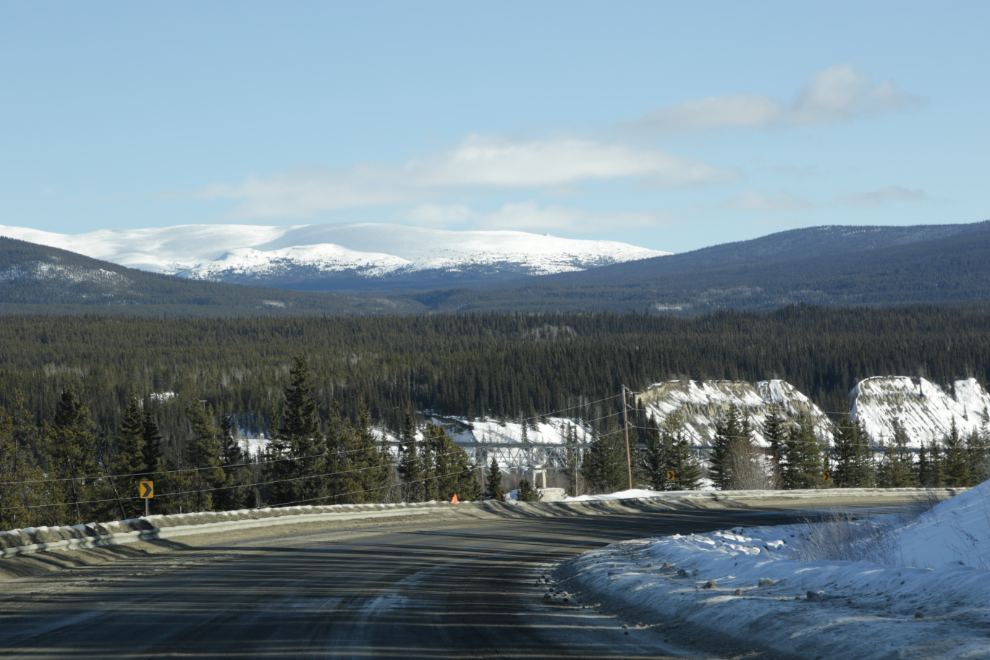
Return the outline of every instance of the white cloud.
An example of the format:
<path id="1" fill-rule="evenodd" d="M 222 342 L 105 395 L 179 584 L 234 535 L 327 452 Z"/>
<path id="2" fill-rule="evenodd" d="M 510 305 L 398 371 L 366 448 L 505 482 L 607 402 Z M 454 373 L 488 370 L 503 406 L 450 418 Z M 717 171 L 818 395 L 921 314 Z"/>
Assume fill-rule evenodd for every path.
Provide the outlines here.
<path id="1" fill-rule="evenodd" d="M 924 98 L 900 90 L 891 80 L 875 82 L 871 73 L 857 69 L 853 64 L 842 64 L 829 67 L 813 76 L 793 102 L 785 103 L 767 96 L 740 94 L 710 97 L 654 110 L 642 117 L 620 125 L 620 129 L 637 133 L 662 133 L 730 128 L 751 129 L 765 129 L 812 125 L 828 125 L 851 120 L 861 116 L 909 110 L 924 104 Z"/>
<path id="2" fill-rule="evenodd" d="M 450 205 L 441 205 L 429 203 L 420 205 L 400 215 L 401 218 L 412 221 L 416 226 L 427 227 L 441 227 L 463 223 L 476 217 L 475 212 L 467 206 L 458 204 Z"/>
<path id="3" fill-rule="evenodd" d="M 198 197 L 205 199 L 234 199 L 242 202 L 230 215 L 235 218 L 307 217 L 324 210 L 412 203 L 454 190 L 483 189 L 552 188 L 600 180 L 632 179 L 650 187 L 679 188 L 718 183 L 739 178 L 734 170 L 714 167 L 693 159 L 676 156 L 654 149 L 646 149 L 574 138 L 562 138 L 539 141 L 514 141 L 499 137 L 469 136 L 453 149 L 424 158 L 411 160 L 402 165 L 366 164 L 347 169 L 312 167 L 277 174 L 267 178 L 252 176 L 239 184 L 213 184 L 200 191 Z"/>
<path id="4" fill-rule="evenodd" d="M 747 211 L 770 212 L 793 212 L 807 209 L 813 206 L 810 202 L 787 193 L 775 195 L 769 195 L 755 191 L 746 191 L 722 202 L 721 207 L 729 209 Z"/>
<path id="5" fill-rule="evenodd" d="M 536 232 L 544 231 L 601 232 L 605 227 L 610 230 L 662 226 L 670 224 L 672 218 L 670 213 L 665 211 L 639 211 L 593 212 L 558 206 L 539 207 L 534 200 L 521 203 L 505 204 L 496 212 L 478 215 L 473 224 L 477 229 L 506 229 Z"/>
<path id="6" fill-rule="evenodd" d="M 462 205 L 445 206 L 432 204 L 420 205 L 407 212 L 398 214 L 399 219 L 413 222 L 418 226 L 434 226 L 463 225 L 472 229 L 495 230 L 516 230 L 540 233 L 550 231 L 583 232 L 600 232 L 605 228 L 613 229 L 664 226 L 670 224 L 672 217 L 668 211 L 637 211 L 593 212 L 555 205 L 541 207 L 534 199 L 525 202 L 504 204 L 498 210 L 489 212 L 476 211 Z"/>
<path id="7" fill-rule="evenodd" d="M 837 196 L 834 205 L 864 208 L 873 208 L 892 201 L 916 202 L 929 200 L 928 194 L 916 189 L 909 189 L 899 186 L 889 186 L 872 191 L 860 193 L 851 193 Z"/>

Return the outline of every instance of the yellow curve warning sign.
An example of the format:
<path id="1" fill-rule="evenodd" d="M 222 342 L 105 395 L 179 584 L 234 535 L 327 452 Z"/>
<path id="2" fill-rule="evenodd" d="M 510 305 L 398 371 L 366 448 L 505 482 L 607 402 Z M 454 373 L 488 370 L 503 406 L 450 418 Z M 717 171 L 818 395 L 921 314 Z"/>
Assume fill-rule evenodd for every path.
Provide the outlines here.
<path id="1" fill-rule="evenodd" d="M 154 497 L 154 490 L 152 481 L 140 481 L 140 498 L 145 499 L 150 499 Z"/>

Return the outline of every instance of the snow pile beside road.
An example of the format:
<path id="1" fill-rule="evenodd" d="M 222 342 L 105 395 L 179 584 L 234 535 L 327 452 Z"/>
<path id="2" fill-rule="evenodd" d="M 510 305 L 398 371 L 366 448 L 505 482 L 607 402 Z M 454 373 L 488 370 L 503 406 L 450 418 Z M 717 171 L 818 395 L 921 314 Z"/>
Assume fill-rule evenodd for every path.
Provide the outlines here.
<path id="1" fill-rule="evenodd" d="M 609 494 L 593 495 L 584 495 L 571 497 L 567 497 L 562 501 L 571 502 L 594 501 L 602 501 L 647 498 L 651 498 L 674 493 L 685 493 L 691 491 L 666 491 L 662 492 L 639 489 L 632 489 Z"/>
<path id="2" fill-rule="evenodd" d="M 990 537 L 986 515 L 990 517 L 990 481 L 940 505 L 910 524 L 887 530 L 880 542 L 898 558 L 918 566 L 829 559 L 800 560 L 821 554 L 822 524 L 734 529 L 703 534 L 637 540 L 616 544 L 583 555 L 558 569 L 563 583 L 572 591 L 591 592 L 611 609 L 635 612 L 636 618 L 698 634 L 718 635 L 746 649 L 756 646 L 802 657 L 825 657 L 855 659 L 894 658 L 990 658 L 990 571 L 983 562 L 990 552 Z M 891 525 L 896 519 L 888 515 L 882 519 L 845 521 L 863 527 Z M 871 543 L 871 534 L 864 534 L 860 543 Z"/>
<path id="3" fill-rule="evenodd" d="M 914 522 L 898 530 L 892 542 L 899 552 L 899 564 L 935 569 L 948 564 L 960 564 L 990 571 L 990 480 L 940 503 Z"/>

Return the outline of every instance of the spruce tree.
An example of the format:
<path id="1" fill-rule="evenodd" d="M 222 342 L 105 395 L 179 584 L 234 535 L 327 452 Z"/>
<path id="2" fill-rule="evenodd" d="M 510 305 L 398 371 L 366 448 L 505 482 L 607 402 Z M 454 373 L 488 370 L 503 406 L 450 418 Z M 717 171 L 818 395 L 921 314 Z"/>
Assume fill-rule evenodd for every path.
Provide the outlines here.
<path id="1" fill-rule="evenodd" d="M 716 424 L 715 435 L 710 461 L 709 476 L 718 490 L 726 490 L 733 489 L 734 485 L 731 465 L 737 455 L 743 452 L 745 448 L 752 445 L 749 422 L 743 420 L 737 407 L 732 405 Z"/>
<path id="2" fill-rule="evenodd" d="M 859 420 L 854 420 L 847 414 L 840 418 L 834 440 L 834 465 L 832 471 L 832 479 L 837 487 L 852 488 L 862 488 L 873 487 L 875 481 L 874 468 L 869 440 Z"/>
<path id="3" fill-rule="evenodd" d="M 145 412 L 142 427 L 142 445 L 143 463 L 141 471 L 144 477 L 159 470 L 160 468 L 159 464 L 162 459 L 162 447 L 161 449 L 162 438 L 161 434 L 151 412 Z"/>
<path id="4" fill-rule="evenodd" d="M 290 372 L 290 383 L 284 394 L 285 402 L 277 435 L 284 448 L 282 452 L 286 459 L 282 471 L 284 481 L 276 491 L 279 500 L 272 503 L 317 501 L 326 495 L 326 479 L 323 473 L 323 464 L 326 447 L 325 439 L 321 433 L 314 376 L 306 358 L 301 354 L 293 357 L 293 366 Z"/>
<path id="5" fill-rule="evenodd" d="M 98 476 L 99 469 L 96 460 L 96 430 L 89 410 L 79 399 L 72 388 L 63 391 L 56 414 L 43 439 L 46 461 L 45 472 L 52 480 L 50 488 L 53 501 L 62 505 L 50 507 L 45 513 L 46 524 L 77 524 L 90 521 L 86 518 L 101 516 L 108 507 L 99 507 L 92 500 L 99 499 Z"/>
<path id="6" fill-rule="evenodd" d="M 597 432 L 585 452 L 582 471 L 587 484 L 597 493 L 608 493 L 623 490 L 628 487 L 628 482 L 624 440 L 620 431 L 614 427 L 605 433 Z"/>
<path id="7" fill-rule="evenodd" d="M 960 436 L 954 420 L 953 421 L 949 433 L 943 438 L 944 452 L 944 475 L 946 487 L 967 487 L 972 485 L 972 475 L 970 469 L 969 455 L 964 442 Z"/>
<path id="8" fill-rule="evenodd" d="M 248 497 L 249 493 L 247 485 L 250 481 L 250 470 L 246 463 L 248 457 L 238 443 L 236 436 L 236 424 L 231 416 L 226 414 L 221 417 L 221 422 L 219 430 L 220 444 L 220 463 L 225 475 L 225 480 L 228 485 L 226 489 L 215 492 L 216 509 L 221 511 L 238 510 L 248 507 Z"/>
<path id="9" fill-rule="evenodd" d="M 931 463 L 928 449 L 922 440 L 919 447 L 919 456 L 916 468 L 917 482 L 920 487 L 932 487 Z"/>
<path id="10" fill-rule="evenodd" d="M 909 440 L 903 427 L 898 421 L 894 420 L 894 435 L 891 442 L 887 444 L 877 474 L 877 482 L 879 486 L 887 488 L 902 488 L 916 485 L 916 475 L 914 469 L 913 460 L 908 449 Z"/>
<path id="11" fill-rule="evenodd" d="M 785 463 L 782 478 L 786 489 L 803 489 L 818 488 L 823 485 L 823 466 L 822 449 L 815 434 L 813 423 L 807 415 L 801 414 L 796 427 L 790 430 L 784 452 Z"/>
<path id="12" fill-rule="evenodd" d="M 666 438 L 662 438 L 659 427 L 655 420 L 651 418 L 646 422 L 646 429 L 643 435 L 643 450 L 640 454 L 642 470 L 648 485 L 652 490 L 661 491 L 668 490 L 667 472 L 670 468 L 668 464 L 669 455 L 668 448 L 665 442 Z"/>
<path id="13" fill-rule="evenodd" d="M 679 432 L 671 438 L 670 449 L 670 459 L 668 463 L 674 474 L 674 479 L 671 485 L 673 490 L 693 490 L 698 489 L 702 474 L 701 468 L 687 441 Z"/>
<path id="14" fill-rule="evenodd" d="M 493 456 L 490 463 L 487 477 L 484 498 L 486 499 L 504 500 L 503 484 L 503 476 L 496 458 Z"/>
<path id="15" fill-rule="evenodd" d="M 581 453 L 578 443 L 576 430 L 573 425 L 568 424 L 565 433 L 565 466 L 568 482 L 567 494 L 572 497 L 580 495 L 580 486 L 579 481 L 581 461 Z"/>
<path id="16" fill-rule="evenodd" d="M 944 455 L 937 440 L 933 439 L 930 445 L 929 454 L 929 462 L 930 484 L 921 484 L 924 486 L 929 486 L 935 488 L 940 488 L 945 486 L 945 470 Z"/>
<path id="17" fill-rule="evenodd" d="M 782 463 L 787 437 L 787 430 L 786 421 L 779 413 L 778 406 L 773 406 L 765 420 L 763 434 L 768 443 L 768 448 L 771 465 L 775 473 L 775 482 L 782 472 Z"/>
<path id="18" fill-rule="evenodd" d="M 990 479 L 990 434 L 984 429 L 974 429 L 967 439 L 967 450 L 972 484 L 976 485 Z"/>
<path id="19" fill-rule="evenodd" d="M 46 503 L 41 495 L 45 490 L 41 482 L 44 476 L 40 468 L 32 464 L 26 451 L 18 445 L 15 429 L 15 420 L 0 407 L 0 529 L 13 529 L 33 526 L 36 520 L 31 505 L 42 505 Z"/>
<path id="20" fill-rule="evenodd" d="M 341 404 L 335 400 L 327 423 L 326 438 L 326 452 L 323 467 L 327 480 L 324 501 L 330 504 L 339 504 L 358 503 L 363 501 L 364 491 L 360 476 L 360 470 L 365 467 L 361 457 L 364 448 L 360 447 L 357 435 L 349 420 L 344 418 Z"/>
<path id="21" fill-rule="evenodd" d="M 421 461 L 417 448 L 416 433 L 411 414 L 407 411 L 405 417 L 402 436 L 402 453 L 399 468 L 399 473 L 404 483 L 403 490 L 405 502 L 424 502 L 423 471 Z"/>
<path id="22" fill-rule="evenodd" d="M 531 484 L 529 480 L 522 478 L 518 485 L 517 496 L 517 500 L 523 502 L 540 502 L 540 496 L 538 490 Z"/>
<path id="23" fill-rule="evenodd" d="M 456 493 L 460 501 L 478 500 L 478 489 L 473 467 L 470 463 L 466 452 L 453 441 L 443 428 L 435 424 L 429 423 L 426 428 L 426 444 L 433 459 L 432 474 L 429 475 L 428 492 L 441 501 L 450 501 Z"/>
<path id="24" fill-rule="evenodd" d="M 377 440 L 372 429 L 369 412 L 363 404 L 359 410 L 355 430 L 356 448 L 355 464 L 362 493 L 355 501 L 365 503 L 394 501 L 392 474 L 393 464 L 387 446 Z"/>
<path id="25" fill-rule="evenodd" d="M 193 484 L 195 492 L 193 502 L 197 511 L 213 511 L 214 492 L 230 485 L 226 475 L 221 466 L 221 443 L 218 430 L 214 424 L 212 407 L 203 405 L 198 401 L 190 404 L 186 410 L 187 416 L 193 427 L 193 434 L 186 444 L 187 463 L 192 470 Z"/>
<path id="26" fill-rule="evenodd" d="M 114 442 L 116 453 L 110 467 L 112 484 L 123 518 L 133 518 L 143 514 L 144 505 L 139 498 L 139 483 L 144 479 L 145 467 L 144 444 L 144 416 L 137 398 L 132 398 L 126 408 Z"/>

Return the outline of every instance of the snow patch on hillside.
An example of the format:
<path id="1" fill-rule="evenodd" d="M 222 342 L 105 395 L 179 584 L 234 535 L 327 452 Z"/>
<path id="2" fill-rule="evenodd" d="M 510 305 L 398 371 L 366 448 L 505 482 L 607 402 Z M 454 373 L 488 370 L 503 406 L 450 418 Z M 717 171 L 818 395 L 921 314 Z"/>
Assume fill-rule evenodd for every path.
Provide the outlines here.
<path id="1" fill-rule="evenodd" d="M 180 272 L 175 274 L 193 279 L 217 280 L 226 275 L 271 275 L 301 266 L 313 268 L 322 273 L 354 271 L 366 277 L 379 277 L 411 266 L 412 261 L 381 253 L 358 252 L 335 245 L 321 244 L 317 245 L 290 247 L 269 251 L 261 251 L 250 248 L 237 248 L 226 253 L 217 259 Z"/>
<path id="2" fill-rule="evenodd" d="M 954 381 L 951 394 L 924 378 L 892 377 L 869 378 L 859 382 L 850 394 L 853 399 L 851 416 L 860 421 L 874 442 L 890 442 L 894 436 L 895 424 L 899 423 L 905 430 L 912 446 L 917 447 L 923 442 L 928 445 L 934 440 L 941 441 L 954 423 L 962 437 L 976 430 L 987 429 L 986 411 L 990 408 L 990 396 L 974 378 Z"/>
<path id="3" fill-rule="evenodd" d="M 801 392 L 783 380 L 772 380 L 753 383 L 741 381 L 706 381 L 680 380 L 653 384 L 635 398 L 645 406 L 648 416 L 660 423 L 673 414 L 679 415 L 684 425 L 684 434 L 690 445 L 710 445 L 714 442 L 716 423 L 734 405 L 753 427 L 753 440 L 761 446 L 769 446 L 763 435 L 765 420 L 772 410 L 789 421 L 796 422 L 803 413 L 814 422 L 816 433 L 820 440 L 831 444 L 834 438 L 834 427 L 825 414 Z"/>
<path id="4" fill-rule="evenodd" d="M 429 420 L 444 429 L 456 443 L 463 447 L 472 461 L 487 465 L 494 458 L 501 467 L 512 469 L 525 469 L 548 466 L 563 467 L 561 448 L 565 443 L 569 429 L 573 429 L 580 451 L 593 439 L 591 429 L 577 419 L 549 417 L 544 421 L 531 420 L 525 427 L 519 422 L 501 422 L 494 420 L 477 420 L 469 422 L 466 418 L 433 416 Z"/>

